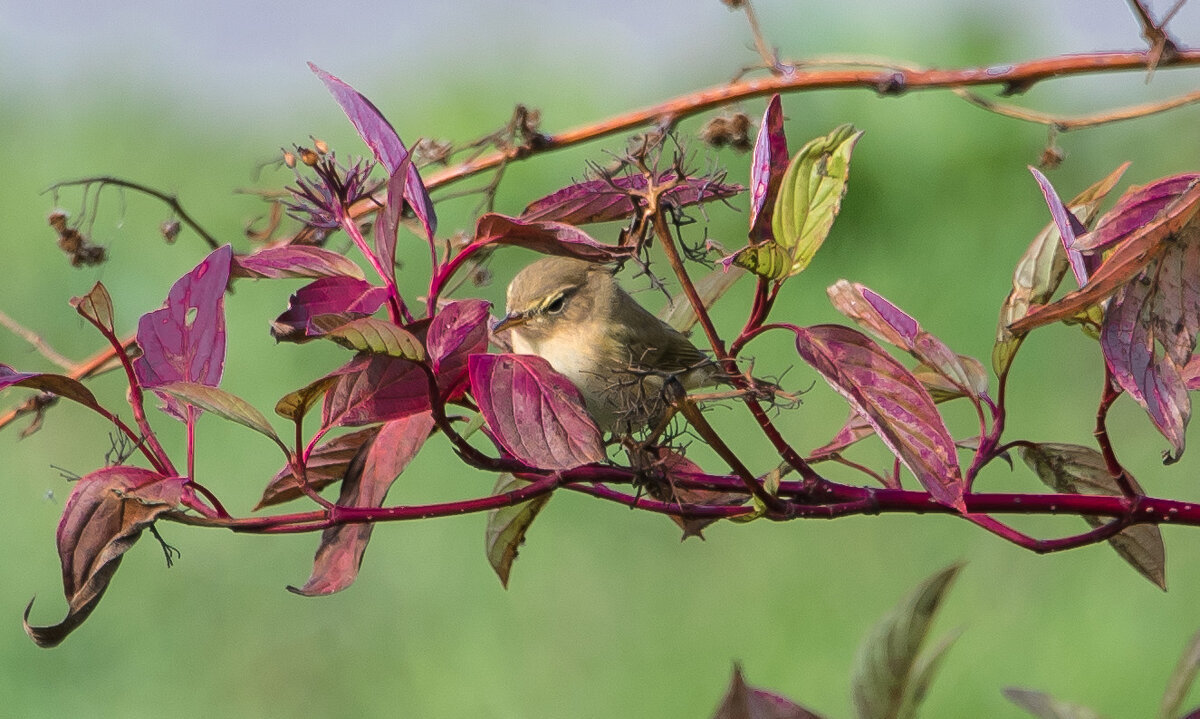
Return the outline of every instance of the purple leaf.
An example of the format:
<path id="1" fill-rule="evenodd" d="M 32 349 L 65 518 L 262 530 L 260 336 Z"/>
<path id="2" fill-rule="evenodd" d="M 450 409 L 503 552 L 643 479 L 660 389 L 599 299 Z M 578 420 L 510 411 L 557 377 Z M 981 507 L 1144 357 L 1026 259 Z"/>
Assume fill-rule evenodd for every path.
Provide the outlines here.
<path id="1" fill-rule="evenodd" d="M 860 284 L 840 280 L 826 290 L 830 299 L 838 310 L 881 339 L 909 352 L 915 358 L 946 379 L 974 402 L 987 393 L 988 386 L 987 376 L 978 361 L 958 355 L 937 337 L 922 329 L 917 321 L 880 295 Z"/>
<path id="2" fill-rule="evenodd" d="M 712 719 L 822 719 L 820 715 L 776 693 L 746 684 L 740 665 L 735 665 L 730 685 Z"/>
<path id="3" fill-rule="evenodd" d="M 357 357 L 337 372 L 337 380 L 325 396 L 322 412 L 322 427 L 339 426 L 356 426 L 401 418 L 427 410 L 430 406 L 427 377 L 418 364 L 410 361 L 385 355 L 365 355 Z"/>
<path id="4" fill-rule="evenodd" d="M 809 364 L 866 419 L 887 447 L 914 475 L 936 501 L 965 513 L 963 498 L 964 484 L 958 465 L 954 444 L 929 394 L 907 370 L 866 336 L 852 329 L 837 325 L 820 325 L 806 328 L 793 327 L 798 353 Z"/>
<path id="5" fill-rule="evenodd" d="M 1076 248 L 1082 251 L 1094 252 L 1106 249 L 1153 220 L 1173 201 L 1186 191 L 1199 178 L 1200 174 L 1189 173 L 1163 178 L 1143 186 L 1129 188 L 1118 200 L 1114 207 L 1101 217 L 1094 231 L 1076 241 Z"/>
<path id="6" fill-rule="evenodd" d="M 159 516 L 180 504 L 185 478 L 163 476 L 148 469 L 126 466 L 115 466 L 98 470 L 82 477 L 75 484 L 67 501 L 57 532 L 57 545 L 62 567 L 64 591 L 69 607 L 67 615 L 59 624 L 42 627 L 31 626 L 28 621 L 32 600 L 25 610 L 24 626 L 27 633 L 40 647 L 54 647 L 89 616 L 103 596 L 125 553 L 136 542 L 144 528 L 152 524 Z"/>
<path id="7" fill-rule="evenodd" d="M 305 245 L 285 245 L 276 247 L 267 247 L 247 255 L 235 255 L 233 261 L 232 276 L 256 279 L 263 278 L 316 278 L 345 276 L 361 280 L 365 277 L 360 267 L 344 255 L 318 247 Z"/>
<path id="8" fill-rule="evenodd" d="M 467 362 L 470 355 L 485 352 L 487 348 L 488 336 L 489 303 L 482 300 L 464 300 L 449 303 L 430 322 L 426 343 L 433 370 L 437 377 L 440 390 L 445 401 L 460 398 L 467 388 Z"/>
<path id="9" fill-rule="evenodd" d="M 143 354 L 132 362 L 140 383 L 147 389 L 170 382 L 182 381 L 214 386 L 220 384 L 226 343 L 223 297 L 229 281 L 232 253 L 231 247 L 227 245 L 214 251 L 191 271 L 174 283 L 163 308 L 143 315 L 138 323 L 137 340 Z M 187 418 L 176 400 L 164 396 L 166 412 L 182 419 Z"/>
<path id="10" fill-rule="evenodd" d="M 629 193 L 644 192 L 648 186 L 643 174 L 619 177 L 595 179 L 574 184 L 534 201 L 527 206 L 519 218 L 525 222 L 554 221 L 575 225 L 622 220 L 632 216 L 639 208 Z M 731 197 L 746 189 L 739 185 L 724 183 L 711 178 L 687 176 L 661 195 L 661 201 L 682 207 Z M 678 177 L 673 173 L 663 173 L 655 180 L 659 184 L 672 181 Z"/>
<path id="11" fill-rule="evenodd" d="M 378 310 L 387 299 L 387 288 L 373 286 L 363 280 L 350 277 L 326 277 L 315 281 L 299 289 L 290 297 L 287 310 L 274 320 L 271 330 L 272 336 L 279 341 L 301 342 L 322 335 L 323 331 L 313 324 L 313 318 L 323 315 L 340 315 L 346 320 L 369 316 Z"/>
<path id="12" fill-rule="evenodd" d="M 337 503 L 339 507 L 381 508 L 387 493 L 393 482 L 420 450 L 434 425 L 432 412 L 426 411 L 386 423 L 380 429 L 369 447 L 360 472 L 351 472 L 345 477 Z M 306 596 L 328 595 L 349 587 L 355 580 L 375 524 L 366 522 L 335 525 L 324 530 L 314 561 L 312 573 L 303 587 L 287 587 L 291 592 Z"/>
<path id="13" fill-rule="evenodd" d="M 43 392 L 49 392 L 63 398 L 71 400 L 102 413 L 107 414 L 90 390 L 79 381 L 63 375 L 46 373 L 33 373 L 19 372 L 8 366 L 0 363 L 0 391 L 12 386 L 22 387 Z"/>
<path id="14" fill-rule="evenodd" d="M 676 486 L 674 479 L 706 476 L 701 467 L 678 452 L 662 447 L 652 447 L 654 471 L 660 475 L 647 484 L 647 490 L 657 498 L 682 505 L 732 506 L 743 504 L 747 501 L 747 494 Z M 681 542 L 693 536 L 704 540 L 703 529 L 716 522 L 716 518 L 693 517 L 687 518 L 674 515 L 668 515 L 683 531 Z"/>
<path id="15" fill-rule="evenodd" d="M 568 379 L 553 370 L 547 361 L 537 356 L 476 354 L 469 357 L 468 364 L 472 392 L 485 419 L 501 446 L 518 459 L 536 468 L 562 470 L 605 460 L 606 456 L 599 430 L 585 408 L 581 393 Z"/>
<path id="16" fill-rule="evenodd" d="M 554 221 L 534 221 L 509 217 L 496 213 L 487 213 L 479 218 L 476 227 L 474 244 L 495 244 L 519 246 L 545 254 L 565 255 L 594 262 L 608 262 L 628 257 L 632 252 L 632 248 L 609 245 L 598 242 L 583 231 L 572 225 Z"/>
<path id="17" fill-rule="evenodd" d="M 1146 267 L 1178 239 L 1178 234 L 1194 221 L 1200 209 L 1200 181 L 1192 184 L 1151 221 L 1134 231 L 1106 255 L 1102 264 L 1092 275 L 1087 285 L 1053 303 L 1041 306 L 1010 324 L 1009 329 L 1014 333 L 1021 334 L 1050 323 L 1070 318 L 1102 302 L 1142 273 Z"/>
<path id="18" fill-rule="evenodd" d="M 775 94 L 768 103 L 760 125 L 753 152 L 751 170 L 750 237 L 752 244 L 773 239 L 772 222 L 774 207 L 781 180 L 789 164 L 788 148 L 784 128 L 780 94 Z"/>
<path id="19" fill-rule="evenodd" d="M 387 184 L 387 197 L 385 206 L 378 213 L 375 228 L 375 252 L 385 275 L 385 279 L 395 284 L 395 258 L 400 220 L 404 204 L 404 193 L 407 186 L 407 172 L 411 163 L 410 154 L 390 177 Z"/>
<path id="20" fill-rule="evenodd" d="M 1079 286 L 1085 285 L 1089 276 L 1089 269 L 1076 246 L 1076 236 L 1087 232 L 1086 228 L 1071 211 L 1066 208 L 1049 181 L 1039 170 L 1031 166 L 1028 168 L 1036 180 L 1047 203 L 1053 220 L 1058 230 L 1071 267 Z"/>
<path id="21" fill-rule="evenodd" d="M 311 489 L 318 491 L 335 482 L 343 479 L 352 461 L 358 454 L 363 445 L 371 441 L 379 431 L 379 425 L 341 435 L 318 446 L 309 454 L 305 474 Z M 304 496 L 299 483 L 289 464 L 285 464 L 270 481 L 254 510 L 283 503 Z"/>
<path id="22" fill-rule="evenodd" d="M 1010 324 L 1026 316 L 1034 305 L 1043 304 L 1050 300 L 1060 284 L 1070 263 L 1055 224 L 1052 220 L 1033 240 L 1013 270 L 1012 289 L 1001 307 L 996 340 L 992 354 L 992 366 L 998 377 L 1006 374 L 1017 351 L 1023 341 L 1023 336 L 1014 334 L 1009 328 Z M 1073 198 L 1069 204 L 1072 213 L 1089 227 L 1094 223 L 1099 205 L 1120 179 L 1130 164 L 1126 162 Z"/>
<path id="23" fill-rule="evenodd" d="M 386 169 L 390 178 L 409 158 L 409 153 L 396 131 L 374 104 L 343 81 L 309 62 L 309 67 L 322 81 L 346 114 L 376 158 Z M 402 194 L 421 222 L 430 243 L 435 234 L 437 221 L 432 202 L 416 167 L 409 162 L 408 166 L 406 186 Z"/>
<path id="24" fill-rule="evenodd" d="M 1183 369 L 1190 363 L 1200 325 L 1200 224 L 1194 222 L 1182 230 L 1162 255 L 1152 261 L 1116 294 L 1106 310 L 1100 340 L 1106 360 L 1118 384 L 1146 410 L 1154 424 L 1172 445 L 1171 463 L 1179 458 L 1184 448 L 1185 432 L 1190 416 L 1190 401 Z"/>

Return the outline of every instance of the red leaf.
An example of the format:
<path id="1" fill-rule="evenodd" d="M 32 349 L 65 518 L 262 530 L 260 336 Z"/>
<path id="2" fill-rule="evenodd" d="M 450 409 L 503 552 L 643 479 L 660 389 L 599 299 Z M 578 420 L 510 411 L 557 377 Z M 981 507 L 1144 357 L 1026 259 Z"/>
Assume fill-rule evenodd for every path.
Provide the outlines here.
<path id="1" fill-rule="evenodd" d="M 133 365 L 141 384 L 148 388 L 170 382 L 182 381 L 214 386 L 219 384 L 222 372 L 226 341 L 223 308 L 223 296 L 228 284 L 232 251 L 227 245 L 216 250 L 173 285 L 163 308 L 143 315 L 138 323 L 137 340 L 143 354 L 134 360 Z M 163 396 L 167 412 L 184 419 L 181 406 L 174 398 Z"/>
<path id="2" fill-rule="evenodd" d="M 232 276 L 256 279 L 263 278 L 295 278 L 350 277 L 361 280 L 364 276 L 360 267 L 344 255 L 318 247 L 305 245 L 285 245 L 263 248 L 246 255 L 235 255 L 233 259 Z"/>
<path id="3" fill-rule="evenodd" d="M 1059 232 L 1068 260 L 1079 285 L 1083 286 L 1087 282 L 1090 270 L 1076 245 L 1076 237 L 1088 231 L 1085 225 L 1066 207 L 1049 181 L 1039 170 L 1030 166 L 1028 168 L 1036 180 L 1047 203 L 1054 223 Z"/>
<path id="4" fill-rule="evenodd" d="M 821 716 L 792 701 L 781 695 L 749 685 L 745 682 L 740 666 L 735 665 L 730 685 L 720 705 L 714 714 L 712 719 L 821 719 Z"/>
<path id="5" fill-rule="evenodd" d="M 25 611 L 25 629 L 34 642 L 43 647 L 56 646 L 88 617 L 101 599 L 120 563 L 123 554 L 137 541 L 143 529 L 151 524 L 161 515 L 179 505 L 186 479 L 178 477 L 168 477 L 146 469 L 126 466 L 114 466 L 95 471 L 79 479 L 68 498 L 57 532 L 57 544 L 62 567 L 64 591 L 69 607 L 67 615 L 58 625 L 39 627 L 27 623 L 32 601 Z"/>
<path id="6" fill-rule="evenodd" d="M 761 122 L 753 151 L 751 169 L 750 240 L 755 243 L 773 239 L 772 222 L 774 207 L 780 183 L 790 161 L 784 129 L 780 94 L 774 94 L 768 103 Z"/>
<path id="7" fill-rule="evenodd" d="M 1113 208 L 1103 215 L 1098 221 L 1094 231 L 1079 238 L 1074 246 L 1081 251 L 1099 251 L 1123 240 L 1144 225 L 1155 219 L 1173 200 L 1188 190 L 1190 185 L 1199 178 L 1200 174 L 1189 173 L 1164 178 L 1142 186 L 1131 187 L 1119 198 Z"/>
<path id="8" fill-rule="evenodd" d="M 619 247 L 598 242 L 583 231 L 571 225 L 553 221 L 534 221 L 509 217 L 496 213 L 488 213 L 478 218 L 473 245 L 494 244 L 519 246 L 545 254 L 563 255 L 594 262 L 608 262 L 627 257 L 631 254 L 633 248 Z"/>
<path id="9" fill-rule="evenodd" d="M 69 302 L 77 311 L 81 315 L 99 329 L 106 338 L 115 337 L 115 328 L 114 311 L 110 295 L 102 283 L 97 282 L 89 292 L 83 296 L 74 298 Z"/>
<path id="10" fill-rule="evenodd" d="M 427 377 L 418 364 L 410 361 L 385 355 L 358 356 L 337 372 L 337 381 L 325 396 L 322 412 L 322 426 L 357 426 L 400 418 L 424 411 L 430 407 Z"/>
<path id="11" fill-rule="evenodd" d="M 396 131 L 374 104 L 343 81 L 309 62 L 309 67 L 322 81 L 346 114 L 374 155 L 391 177 L 409 159 L 409 153 Z M 437 219 L 432 202 L 416 167 L 409 162 L 404 196 L 422 224 L 428 240 L 432 242 L 436 229 Z"/>
<path id="12" fill-rule="evenodd" d="M 445 400 L 458 399 L 467 389 L 467 360 L 470 355 L 487 351 L 488 325 L 490 303 L 482 300 L 464 300 L 453 302 L 442 308 L 430 323 L 426 343 L 433 370 L 437 377 L 440 390 Z"/>
<path id="13" fill-rule="evenodd" d="M 1071 317 L 1106 299 L 1135 277 L 1171 243 L 1171 239 L 1194 218 L 1200 208 L 1200 181 L 1193 181 L 1185 192 L 1177 197 L 1151 221 L 1132 232 L 1109 255 L 1082 288 L 1065 296 L 1058 301 L 1031 311 L 1026 316 L 1011 324 L 1009 328 L 1014 334 L 1024 334 L 1038 327 Z"/>
<path id="14" fill-rule="evenodd" d="M 55 394 L 106 414 L 91 391 L 79 381 L 63 375 L 44 373 L 28 373 L 18 372 L 7 365 L 0 364 L 0 392 L 11 385 Z"/>
<path id="15" fill-rule="evenodd" d="M 936 501 L 965 513 L 962 497 L 964 487 L 953 442 L 929 394 L 907 370 L 866 336 L 852 329 L 837 325 L 820 325 L 806 328 L 794 327 L 797 349 L 802 358 L 809 364 L 866 419 L 889 449 L 914 475 Z"/>
<path id="16" fill-rule="evenodd" d="M 744 504 L 748 498 L 745 493 L 733 493 L 704 489 L 683 488 L 675 486 L 675 480 L 680 478 L 701 477 L 705 475 L 701 467 L 679 453 L 663 447 L 654 447 L 654 468 L 662 475 L 646 486 L 656 497 L 665 501 L 686 505 L 730 506 Z M 694 517 L 690 518 L 668 515 L 683 530 L 682 541 L 694 536 L 704 540 L 703 529 L 716 522 L 717 518 Z"/>
<path id="17" fill-rule="evenodd" d="M 1170 462 L 1178 460 L 1184 450 L 1185 432 L 1190 416 L 1190 400 L 1183 371 L 1191 359 L 1200 325 L 1200 226 L 1192 225 L 1181 231 L 1169 248 L 1120 289 L 1107 308 L 1101 331 L 1101 345 L 1107 362 L 1118 384 L 1146 410 L 1155 425 L 1173 446 Z"/>
<path id="18" fill-rule="evenodd" d="M 632 216 L 639 210 L 630 193 L 644 192 L 648 186 L 643 174 L 618 177 L 596 179 L 574 184 L 531 202 L 522 213 L 520 219 L 525 222 L 554 221 L 574 225 L 621 220 Z M 708 177 L 686 177 L 661 195 L 662 200 L 681 207 L 732 197 L 745 189 L 739 185 L 722 183 Z M 675 173 L 664 173 L 658 177 L 657 183 L 662 184 L 676 179 Z"/>
<path id="19" fill-rule="evenodd" d="M 387 493 L 394 481 L 418 452 L 434 426 L 432 412 L 426 411 L 383 424 L 369 448 L 360 472 L 350 472 L 343 483 L 337 504 L 341 507 L 382 507 Z M 324 530 L 315 558 L 312 574 L 303 587 L 288 587 L 289 591 L 306 596 L 328 595 L 349 587 L 355 580 L 373 529 L 373 522 L 335 525 Z"/>
<path id="20" fill-rule="evenodd" d="M 980 397 L 986 395 L 988 388 L 987 376 L 978 361 L 958 355 L 937 337 L 923 329 L 915 319 L 877 293 L 860 284 L 841 280 L 827 288 L 827 293 L 837 309 L 879 338 L 908 352 L 915 358 L 947 380 L 977 405 Z"/>
<path id="21" fill-rule="evenodd" d="M 375 426 L 341 435 L 316 447 L 309 455 L 305 473 L 309 486 L 317 491 L 344 478 L 351 462 L 365 444 L 371 441 L 379 431 L 380 427 Z M 304 495 L 290 465 L 285 464 L 269 482 L 254 510 L 290 501 Z"/>
<path id="22" fill-rule="evenodd" d="M 324 315 L 337 315 L 349 320 L 371 315 L 381 307 L 388 297 L 386 288 L 373 286 L 363 280 L 350 277 L 340 276 L 319 279 L 297 290 L 289 299 L 288 309 L 273 321 L 271 330 L 272 336 L 279 341 L 302 342 L 324 334 L 322 327 L 337 326 L 338 323 L 315 325 L 312 319 Z"/>
<path id="23" fill-rule="evenodd" d="M 468 364 L 471 387 L 482 413 L 498 442 L 511 454 L 531 466 L 543 469 L 568 469 L 590 463 L 604 461 L 606 457 L 600 432 L 586 410 L 579 390 L 566 378 L 553 370 L 547 361 L 537 356 L 476 354 L 469 357 Z"/>
<path id="24" fill-rule="evenodd" d="M 397 169 L 391 175 L 388 180 L 386 204 L 378 213 L 375 226 L 375 253 L 385 274 L 385 279 L 395 284 L 395 258 L 400 220 L 404 204 L 404 195 L 407 185 L 407 173 L 411 164 L 411 155 L 408 155 Z"/>

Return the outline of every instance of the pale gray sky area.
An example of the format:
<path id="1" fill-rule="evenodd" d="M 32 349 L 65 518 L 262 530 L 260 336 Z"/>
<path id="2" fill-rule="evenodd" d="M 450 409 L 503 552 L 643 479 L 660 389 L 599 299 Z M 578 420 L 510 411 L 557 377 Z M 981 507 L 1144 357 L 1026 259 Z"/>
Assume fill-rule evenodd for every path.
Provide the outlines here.
<path id="1" fill-rule="evenodd" d="M 636 85 L 671 87 L 672 68 L 697 74 L 715 83 L 726 77 L 731 67 L 754 60 L 745 24 L 716 0 L 645 0 L 489 2 L 368 2 L 364 0 L 269 2 L 219 0 L 191 3 L 144 0 L 0 0 L 0 90 L 8 97 L 78 99 L 119 88 L 124 93 L 151 92 L 170 102 L 216 100 L 275 109 L 301 95 L 316 97 L 320 89 L 303 64 L 309 59 L 362 87 L 395 82 L 425 87 L 425 93 L 457 80 L 484 84 L 497 77 L 581 79 L 592 89 Z M 1032 54 L 1141 47 L 1137 26 L 1125 0 L 996 0 L 973 2 L 946 0 L 803 2 L 793 0 L 762 0 L 755 4 L 770 37 L 794 56 L 831 51 L 885 54 L 928 63 L 936 62 L 938 45 L 967 17 L 982 27 L 1010 27 Z M 1192 2 L 1173 21 L 1180 33 L 1194 36 L 1200 27 L 1200 2 Z M 1174 2 L 1155 0 L 1150 5 L 1161 14 Z"/>

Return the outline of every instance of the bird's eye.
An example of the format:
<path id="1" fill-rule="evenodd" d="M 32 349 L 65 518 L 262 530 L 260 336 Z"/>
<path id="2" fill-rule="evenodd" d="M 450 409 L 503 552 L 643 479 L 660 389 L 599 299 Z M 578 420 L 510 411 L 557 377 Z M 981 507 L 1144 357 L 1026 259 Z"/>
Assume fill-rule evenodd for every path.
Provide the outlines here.
<path id="1" fill-rule="evenodd" d="M 565 296 L 560 295 L 545 306 L 545 312 L 549 314 L 558 314 L 563 310 L 565 302 Z"/>

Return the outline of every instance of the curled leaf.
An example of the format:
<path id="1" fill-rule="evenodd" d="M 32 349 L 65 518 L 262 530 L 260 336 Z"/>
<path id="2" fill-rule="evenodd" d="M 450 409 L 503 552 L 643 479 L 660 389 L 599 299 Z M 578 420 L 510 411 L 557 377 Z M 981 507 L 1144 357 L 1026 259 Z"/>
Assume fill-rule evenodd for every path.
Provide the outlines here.
<path id="1" fill-rule="evenodd" d="M 508 583 L 512 565 L 516 558 L 520 547 L 525 542 L 525 535 L 529 527 L 550 499 L 551 494 L 545 494 L 514 505 L 493 509 L 488 512 L 485 534 L 485 547 L 487 559 L 505 588 Z M 492 491 L 493 495 L 502 494 L 513 490 L 528 483 L 509 473 L 501 473 Z"/>
<path id="2" fill-rule="evenodd" d="M 787 144 L 783 123 L 783 115 L 780 95 L 775 93 L 767 103 L 753 150 L 750 177 L 750 238 L 753 245 L 773 238 L 771 225 L 780 184 L 789 164 Z"/>
<path id="3" fill-rule="evenodd" d="M 999 377 L 1006 373 L 1016 352 L 1023 340 L 1023 335 L 1014 334 L 1008 326 L 1027 315 L 1033 306 L 1047 303 L 1060 285 L 1068 266 L 1067 254 L 1056 224 L 1052 221 L 1036 236 L 1018 262 L 1014 270 L 1011 290 L 1001 307 L 996 339 L 992 354 L 993 369 Z M 1128 161 L 1068 202 L 1068 210 L 1086 226 L 1094 222 L 1099 204 L 1117 183 L 1129 165 Z"/>
<path id="4" fill-rule="evenodd" d="M 124 555 L 140 537 L 142 531 L 164 513 L 179 505 L 186 480 L 180 477 L 168 477 L 146 469 L 127 466 L 112 466 L 90 473 L 77 481 L 67 501 L 57 532 L 57 545 L 62 567 L 64 591 L 69 606 L 67 616 L 58 625 L 34 626 L 28 622 L 32 600 L 25 610 L 24 628 L 33 641 L 41 647 L 53 647 L 60 643 L 91 614 L 103 596 Z"/>
<path id="5" fill-rule="evenodd" d="M 468 366 L 472 393 L 495 438 L 506 451 L 532 467 L 563 470 L 606 459 L 599 430 L 585 408 L 581 393 L 570 380 L 553 370 L 547 361 L 537 356 L 476 354 L 469 357 Z"/>
<path id="6" fill-rule="evenodd" d="M 628 257 L 631 253 L 631 248 L 603 244 L 590 237 L 587 233 L 572 225 L 561 222 L 546 220 L 530 220 L 523 218 L 512 218 L 496 213 L 488 213 L 481 216 L 476 224 L 474 245 L 485 244 L 514 245 L 546 254 L 564 255 L 593 262 L 609 262 Z"/>
<path id="7" fill-rule="evenodd" d="M 111 297 L 103 284 L 98 281 L 87 294 L 80 297 L 73 298 L 70 303 L 76 310 L 81 315 L 104 333 L 106 337 L 115 336 L 115 329 L 114 312 Z"/>
<path id="8" fill-rule="evenodd" d="M 1110 473 L 1102 455 L 1092 448 L 1072 444 L 1040 443 L 1019 448 L 1020 456 L 1045 484 L 1060 493 L 1120 496 L 1123 492 L 1115 477 Z M 1165 547 L 1159 526 L 1151 524 L 1137 524 L 1124 529 L 1108 541 L 1115 551 L 1140 574 L 1160 588 L 1166 590 L 1165 567 Z M 1083 519 L 1094 528 L 1112 520 L 1092 515 L 1084 515 Z M 1135 480 L 1127 475 L 1135 491 L 1141 491 Z"/>
<path id="9" fill-rule="evenodd" d="M 337 379 L 337 375 L 333 374 L 319 379 L 302 388 L 289 393 L 276 402 L 275 413 L 296 423 L 321 399 Z"/>
<path id="10" fill-rule="evenodd" d="M 860 646 L 856 657 L 853 679 L 853 695 L 860 719 L 890 719 L 901 715 L 912 716 L 915 708 L 911 698 L 914 677 L 922 674 L 913 670 L 918 665 L 918 657 L 933 620 L 946 592 L 961 569 L 957 563 L 931 576 L 906 597 L 874 627 Z M 928 675 L 922 681 L 927 687 Z"/>

